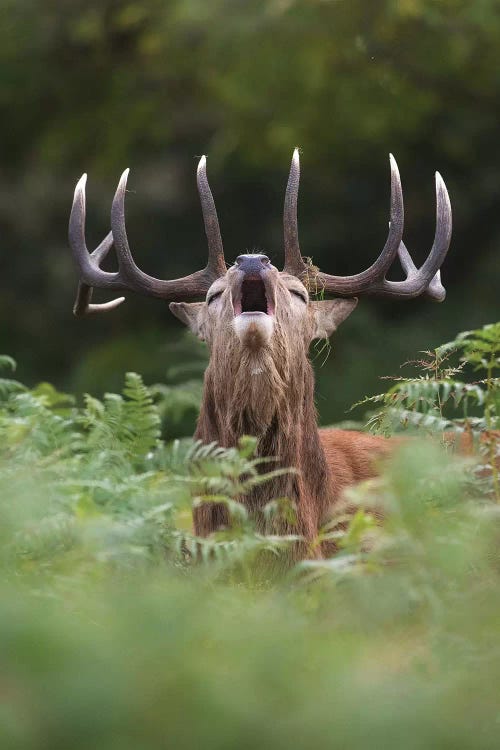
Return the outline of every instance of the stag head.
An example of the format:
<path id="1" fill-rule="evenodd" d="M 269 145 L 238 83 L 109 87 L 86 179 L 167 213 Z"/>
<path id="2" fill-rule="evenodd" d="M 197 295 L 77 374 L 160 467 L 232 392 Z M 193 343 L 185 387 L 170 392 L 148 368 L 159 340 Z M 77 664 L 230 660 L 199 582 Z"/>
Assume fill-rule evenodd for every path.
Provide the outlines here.
<path id="1" fill-rule="evenodd" d="M 169 309 L 212 349 L 216 337 L 220 332 L 227 345 L 232 337 L 242 346 L 257 354 L 261 349 L 270 346 L 275 336 L 287 329 L 293 332 L 295 338 L 304 339 L 307 346 L 313 338 L 327 338 L 357 305 L 357 298 L 315 301 L 310 300 L 307 288 L 298 278 L 273 266 L 267 256 L 262 254 L 244 254 L 237 257 L 234 265 L 221 277 L 212 284 L 206 295 L 206 302 L 170 302 Z"/>
<path id="2" fill-rule="evenodd" d="M 129 247 L 125 226 L 124 201 L 128 170 L 123 173 L 113 201 L 111 213 L 111 231 L 98 248 L 89 254 L 85 241 L 85 174 L 76 186 L 69 228 L 70 244 L 81 275 L 74 313 L 78 316 L 111 309 L 124 302 L 123 296 L 99 305 L 91 305 L 92 287 L 133 291 L 167 300 L 172 312 L 213 349 L 230 350 L 237 356 L 247 355 L 253 375 L 263 371 L 262 358 L 271 352 L 274 365 L 291 349 L 298 347 L 306 353 L 311 339 L 328 337 L 356 306 L 358 295 L 377 295 L 406 299 L 425 294 L 439 301 L 444 300 L 445 292 L 440 280 L 440 268 L 448 250 L 451 237 L 451 209 L 447 191 L 441 176 L 436 172 L 437 219 L 434 242 L 428 257 L 420 268 L 416 268 L 402 240 L 404 221 L 403 199 L 399 172 L 394 157 L 390 157 L 391 177 L 390 225 L 386 242 L 378 258 L 368 269 L 354 276 L 340 277 L 321 272 L 303 260 L 299 246 L 297 220 L 297 202 L 300 172 L 298 149 L 293 154 L 284 207 L 284 235 L 285 265 L 281 272 L 262 254 L 242 254 L 227 270 L 215 205 L 206 174 L 206 158 L 202 157 L 198 166 L 197 179 L 209 249 L 207 268 L 177 280 L 159 280 L 147 275 L 136 266 Z M 119 270 L 112 274 L 101 270 L 100 264 L 114 244 Z M 402 281 L 387 281 L 386 275 L 397 255 L 407 278 Z M 337 299 L 310 300 L 310 294 L 319 292 L 340 295 Z"/>

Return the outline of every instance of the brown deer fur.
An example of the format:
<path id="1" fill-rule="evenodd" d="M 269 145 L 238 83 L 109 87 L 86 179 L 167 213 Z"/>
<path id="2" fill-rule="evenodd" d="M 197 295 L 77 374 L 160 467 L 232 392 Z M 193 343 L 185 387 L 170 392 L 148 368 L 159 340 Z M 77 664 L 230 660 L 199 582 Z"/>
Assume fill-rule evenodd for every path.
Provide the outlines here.
<path id="1" fill-rule="evenodd" d="M 313 540 L 346 487 L 374 475 L 376 459 L 387 453 L 389 443 L 382 438 L 340 430 L 318 430 L 314 396 L 314 374 L 307 355 L 311 339 L 328 336 L 347 317 L 357 304 L 355 299 L 310 302 L 304 286 L 297 278 L 278 271 L 269 264 L 265 272 L 266 298 L 272 299 L 273 315 L 246 313 L 244 330 L 238 332 L 237 315 L 242 278 L 241 272 L 234 266 L 207 293 L 208 303 L 171 303 L 170 309 L 209 345 L 210 361 L 205 374 L 203 398 L 195 437 L 207 443 L 214 441 L 225 447 L 235 446 L 242 435 L 249 434 L 258 438 L 258 455 L 276 459 L 274 466 L 297 469 L 254 489 L 244 501 L 259 523 L 264 523 L 260 512 L 270 499 L 286 496 L 295 502 L 297 510 L 297 525 L 288 531 L 302 534 L 307 540 Z M 229 524 L 224 505 L 205 504 L 194 510 L 195 533 L 204 536 Z"/>

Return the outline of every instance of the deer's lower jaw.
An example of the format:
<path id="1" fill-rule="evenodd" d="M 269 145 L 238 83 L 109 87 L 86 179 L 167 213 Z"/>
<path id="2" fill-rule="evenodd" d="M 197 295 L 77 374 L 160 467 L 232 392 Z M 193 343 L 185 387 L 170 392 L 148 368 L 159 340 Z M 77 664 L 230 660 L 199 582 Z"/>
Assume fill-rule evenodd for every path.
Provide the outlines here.
<path id="1" fill-rule="evenodd" d="M 260 275 L 243 277 L 241 282 L 233 292 L 232 298 L 234 313 L 234 329 L 242 345 L 256 351 L 269 343 L 274 330 L 274 291 L 267 277 Z"/>
<path id="2" fill-rule="evenodd" d="M 242 345 L 243 345 L 255 350 L 260 348 L 268 344 L 274 331 L 274 315 L 270 315 L 266 313 L 258 311 L 255 312 L 247 311 L 239 314 L 235 315 L 233 323 L 235 331 Z"/>

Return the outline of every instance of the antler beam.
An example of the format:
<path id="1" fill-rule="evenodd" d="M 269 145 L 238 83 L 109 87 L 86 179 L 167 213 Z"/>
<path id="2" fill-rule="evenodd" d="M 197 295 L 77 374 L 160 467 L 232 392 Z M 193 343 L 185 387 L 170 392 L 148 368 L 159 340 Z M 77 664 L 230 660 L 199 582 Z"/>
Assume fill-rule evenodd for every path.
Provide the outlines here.
<path id="1" fill-rule="evenodd" d="M 321 290 L 343 296 L 368 295 L 390 296 L 396 298 L 412 298 L 424 293 L 441 302 L 447 293 L 441 283 L 439 270 L 446 256 L 451 241 L 452 221 L 451 207 L 446 187 L 440 175 L 436 172 L 436 228 L 434 242 L 428 257 L 420 269 L 416 268 L 406 247 L 402 241 L 404 222 L 403 197 L 398 167 L 394 157 L 390 154 L 391 178 L 391 200 L 389 233 L 384 247 L 378 259 L 366 270 L 356 275 L 343 277 L 331 275 L 320 271 L 314 276 L 314 281 Z M 284 221 L 285 271 L 302 278 L 310 270 L 302 258 L 298 239 L 297 202 L 300 173 L 299 151 L 295 149 L 285 196 Z M 385 277 L 397 254 L 406 275 L 405 281 L 389 282 Z"/>
<path id="2" fill-rule="evenodd" d="M 125 300 L 123 296 L 106 303 L 96 305 L 90 303 L 94 287 L 124 291 L 132 291 L 170 301 L 197 299 L 204 295 L 215 279 L 226 272 L 222 242 L 215 205 L 206 174 L 206 159 L 204 155 L 198 164 L 197 179 L 208 243 L 208 260 L 206 268 L 175 280 L 161 280 L 146 274 L 137 267 L 130 250 L 125 225 L 125 195 L 129 169 L 125 170 L 121 177 L 113 200 L 111 212 L 111 231 L 99 246 L 90 254 L 86 247 L 85 233 L 86 200 L 85 196 L 86 174 L 77 182 L 69 223 L 69 241 L 80 275 L 78 290 L 73 312 L 77 316 L 114 309 Z M 114 244 L 118 263 L 118 272 L 103 272 L 100 265 Z"/>

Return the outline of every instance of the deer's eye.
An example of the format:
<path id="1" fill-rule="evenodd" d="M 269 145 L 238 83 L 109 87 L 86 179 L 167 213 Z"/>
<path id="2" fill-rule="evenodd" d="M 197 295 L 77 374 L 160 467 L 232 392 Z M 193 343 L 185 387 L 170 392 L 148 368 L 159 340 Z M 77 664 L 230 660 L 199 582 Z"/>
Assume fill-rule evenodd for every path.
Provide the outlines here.
<path id="1" fill-rule="evenodd" d="M 207 301 L 207 305 L 209 305 L 215 300 L 222 295 L 223 290 L 213 293 Z"/>
<path id="2" fill-rule="evenodd" d="M 303 302 L 307 304 L 307 300 L 303 292 L 300 291 L 296 289 L 289 289 L 290 293 L 296 296 L 302 300 Z"/>

